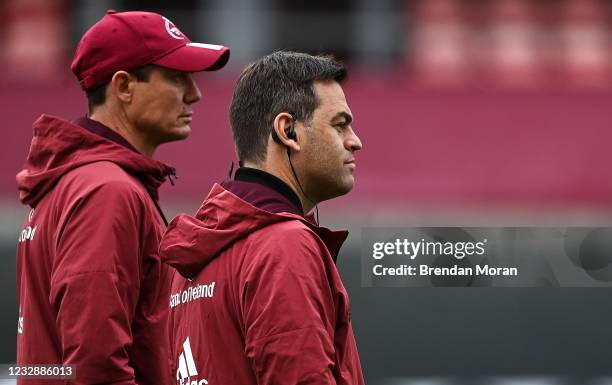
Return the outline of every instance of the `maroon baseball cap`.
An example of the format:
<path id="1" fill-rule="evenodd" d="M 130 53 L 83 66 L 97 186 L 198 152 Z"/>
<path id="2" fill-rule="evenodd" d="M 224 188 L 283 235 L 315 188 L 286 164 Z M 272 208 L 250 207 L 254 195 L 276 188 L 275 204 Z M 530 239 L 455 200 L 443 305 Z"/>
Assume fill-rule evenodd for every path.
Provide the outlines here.
<path id="1" fill-rule="evenodd" d="M 130 71 L 148 64 L 154 64 L 168 68 L 186 72 L 211 71 L 222 68 L 229 59 L 230 49 L 224 46 L 192 42 L 168 19 L 157 13 L 136 11 L 120 12 L 109 10 L 106 15 L 85 33 L 78 45 L 70 68 L 77 77 L 83 89 L 88 90 L 107 83 L 111 80 L 114 73 L 121 70 Z"/>

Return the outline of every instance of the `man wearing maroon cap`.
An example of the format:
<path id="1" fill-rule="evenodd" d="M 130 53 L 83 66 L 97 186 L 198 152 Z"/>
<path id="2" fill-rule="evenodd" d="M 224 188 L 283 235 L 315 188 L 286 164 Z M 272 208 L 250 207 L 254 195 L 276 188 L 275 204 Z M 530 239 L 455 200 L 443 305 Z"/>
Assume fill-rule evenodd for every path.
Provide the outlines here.
<path id="1" fill-rule="evenodd" d="M 69 382 L 79 384 L 162 384 L 170 381 L 167 323 L 169 268 L 160 262 L 158 246 L 166 222 L 157 202 L 159 186 L 174 174 L 174 169 L 151 158 L 161 143 L 187 138 L 189 134 L 193 106 L 202 96 L 190 73 L 221 69 L 230 57 L 227 47 L 192 42 L 168 19 L 153 12 L 109 12 L 85 34 L 78 45 L 71 67 L 88 97 L 89 114 L 72 122 L 43 114 L 34 124 L 34 135 L 24 169 L 16 175 L 21 201 L 32 207 L 19 240 L 17 260 L 19 304 L 20 308 L 17 343 L 17 365 L 52 364 L 73 365 Z M 63 379 L 27 381 L 27 383 L 64 384 Z"/>

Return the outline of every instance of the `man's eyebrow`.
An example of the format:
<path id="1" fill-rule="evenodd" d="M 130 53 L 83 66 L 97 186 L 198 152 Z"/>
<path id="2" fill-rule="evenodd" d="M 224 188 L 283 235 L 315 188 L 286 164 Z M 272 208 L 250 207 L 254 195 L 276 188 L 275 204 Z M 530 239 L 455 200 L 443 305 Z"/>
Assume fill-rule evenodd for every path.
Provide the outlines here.
<path id="1" fill-rule="evenodd" d="M 346 120 L 345 124 L 350 124 L 353 120 L 353 118 L 349 113 L 342 111 L 340 112 L 339 112 L 332 117 L 331 121 L 334 121 L 340 118 L 344 118 Z"/>

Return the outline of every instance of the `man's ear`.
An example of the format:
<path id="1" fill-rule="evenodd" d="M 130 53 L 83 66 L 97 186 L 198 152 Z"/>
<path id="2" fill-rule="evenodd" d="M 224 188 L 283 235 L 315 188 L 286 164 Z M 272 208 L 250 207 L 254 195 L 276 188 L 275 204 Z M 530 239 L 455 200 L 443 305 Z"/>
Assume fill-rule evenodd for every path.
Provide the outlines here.
<path id="1" fill-rule="evenodd" d="M 299 151 L 302 149 L 298 143 L 299 138 L 297 134 L 296 135 L 295 139 L 290 138 L 288 134 L 293 125 L 293 131 L 297 133 L 296 126 L 297 126 L 297 121 L 295 121 L 291 114 L 286 112 L 278 114 L 275 118 L 273 122 L 273 129 L 283 146 L 289 148 L 293 151 Z"/>
<path id="2" fill-rule="evenodd" d="M 132 75 L 125 71 L 117 71 L 113 76 L 110 82 L 110 91 L 120 100 L 125 103 L 131 103 L 133 96 L 133 91 L 136 80 Z"/>

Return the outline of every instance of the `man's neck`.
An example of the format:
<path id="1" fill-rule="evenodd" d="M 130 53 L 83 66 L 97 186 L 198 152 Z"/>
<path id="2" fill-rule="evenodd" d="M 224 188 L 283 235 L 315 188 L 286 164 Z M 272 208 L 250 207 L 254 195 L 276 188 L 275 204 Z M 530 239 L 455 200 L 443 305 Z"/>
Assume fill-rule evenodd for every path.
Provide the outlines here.
<path id="1" fill-rule="evenodd" d="M 138 134 L 134 127 L 129 122 L 125 115 L 120 113 L 110 113 L 107 108 L 100 107 L 93 111 L 89 117 L 89 118 L 98 122 L 104 125 L 118 134 L 126 140 L 139 152 L 147 157 L 152 158 L 156 148 L 157 147 L 147 142 L 143 136 Z"/>
<path id="2" fill-rule="evenodd" d="M 309 213 L 314 207 L 315 203 L 309 200 L 305 195 L 296 179 L 297 175 L 294 175 L 290 168 L 274 167 L 267 166 L 266 164 L 256 164 L 248 161 L 243 163 L 243 167 L 251 168 L 263 171 L 274 176 L 282 181 L 289 186 L 298 197 L 305 215 Z"/>
<path id="3" fill-rule="evenodd" d="M 126 139 L 113 130 L 109 128 L 103 124 L 97 121 L 93 120 L 86 116 L 83 116 L 73 120 L 73 123 L 97 135 L 101 136 L 135 152 L 140 154 L 137 149 L 132 146 Z"/>

